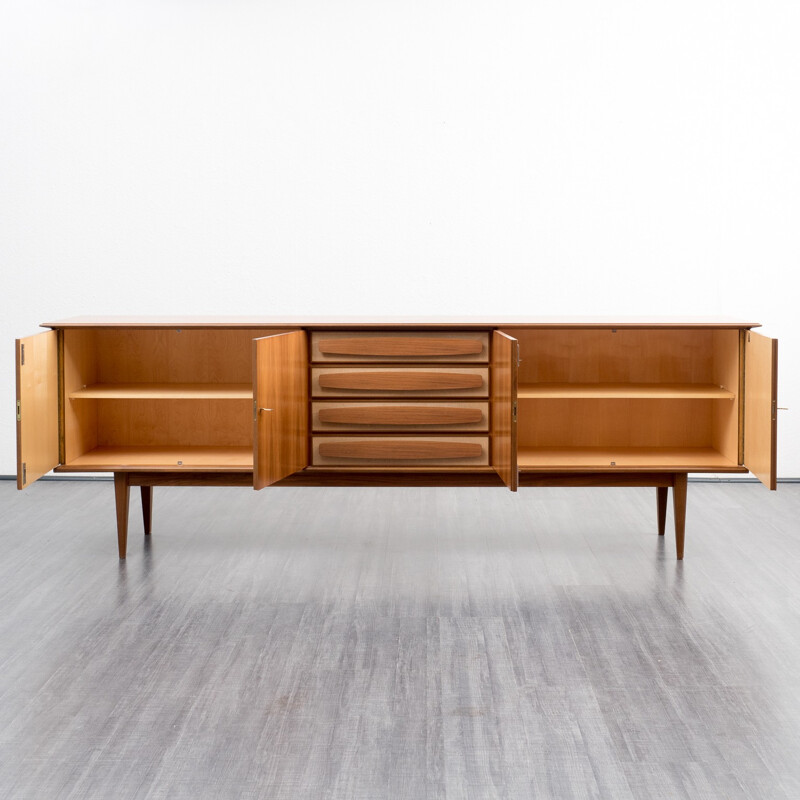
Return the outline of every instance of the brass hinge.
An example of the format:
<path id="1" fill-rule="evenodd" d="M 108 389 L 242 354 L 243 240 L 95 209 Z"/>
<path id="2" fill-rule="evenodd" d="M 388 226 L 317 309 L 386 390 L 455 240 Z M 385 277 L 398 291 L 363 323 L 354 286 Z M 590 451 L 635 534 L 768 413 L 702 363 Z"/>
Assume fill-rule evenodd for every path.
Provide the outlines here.
<path id="1" fill-rule="evenodd" d="M 517 401 L 514 401 L 512 407 L 512 420 L 513 422 L 517 422 Z"/>
<path id="2" fill-rule="evenodd" d="M 22 481 L 23 485 L 27 483 L 27 476 L 26 474 L 27 470 L 26 466 L 26 462 L 22 462 Z"/>
<path id="3" fill-rule="evenodd" d="M 253 402 L 253 420 L 256 421 L 258 412 L 257 409 L 257 402 L 255 399 Z"/>
<path id="4" fill-rule="evenodd" d="M 18 399 L 16 402 L 16 418 L 18 422 L 21 421 L 21 407 L 20 402 Z"/>
<path id="5" fill-rule="evenodd" d="M 22 367 L 25 363 L 25 345 L 21 343 L 20 348 L 20 364 Z"/>
<path id="6" fill-rule="evenodd" d="M 772 404 L 772 421 L 776 420 L 777 416 L 777 401 L 773 399 Z"/>

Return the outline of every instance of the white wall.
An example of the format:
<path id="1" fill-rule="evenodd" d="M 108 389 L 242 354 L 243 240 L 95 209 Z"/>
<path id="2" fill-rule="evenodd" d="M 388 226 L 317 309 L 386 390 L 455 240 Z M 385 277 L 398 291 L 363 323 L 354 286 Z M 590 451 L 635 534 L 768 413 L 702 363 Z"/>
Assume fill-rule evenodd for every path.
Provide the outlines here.
<path id="1" fill-rule="evenodd" d="M 33 332 L 42 320 L 88 313 L 287 313 L 728 315 L 762 322 L 781 342 L 781 405 L 779 474 L 800 477 L 797 267 L 800 254 L 800 6 L 795 0 L 671 0 L 416 2 L 273 0 L 4 0 L 0 17 L 0 249 L 2 308 L 0 335 L 8 353 L 0 378 L 0 474 L 15 471 L 12 338 Z"/>

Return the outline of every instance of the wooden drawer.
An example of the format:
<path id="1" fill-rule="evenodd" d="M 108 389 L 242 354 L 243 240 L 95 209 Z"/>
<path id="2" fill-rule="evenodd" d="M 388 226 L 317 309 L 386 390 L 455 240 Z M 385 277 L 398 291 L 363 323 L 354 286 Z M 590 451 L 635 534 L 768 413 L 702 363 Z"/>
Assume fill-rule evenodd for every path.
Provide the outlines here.
<path id="1" fill-rule="evenodd" d="M 472 367 L 381 367 L 369 368 L 345 367 L 316 367 L 311 370 L 312 395 L 316 397 L 451 397 L 487 397 L 489 387 L 488 368 Z"/>
<path id="2" fill-rule="evenodd" d="M 395 331 L 349 332 L 336 331 L 318 332 L 311 333 L 311 361 L 316 362 L 424 362 L 429 361 L 486 363 L 489 356 L 489 342 L 488 331 L 417 331 L 399 332 Z"/>
<path id="3" fill-rule="evenodd" d="M 355 437 L 319 436 L 312 439 L 312 464 L 318 466 L 488 466 L 488 437 L 462 436 L 404 436 L 400 437 L 384 436 Z"/>
<path id="4" fill-rule="evenodd" d="M 488 431 L 488 403 L 448 401 L 444 402 L 419 402 L 415 403 L 395 402 L 377 404 L 353 402 L 312 402 L 312 430 L 317 431 L 418 431 L 422 432 L 451 431 Z"/>

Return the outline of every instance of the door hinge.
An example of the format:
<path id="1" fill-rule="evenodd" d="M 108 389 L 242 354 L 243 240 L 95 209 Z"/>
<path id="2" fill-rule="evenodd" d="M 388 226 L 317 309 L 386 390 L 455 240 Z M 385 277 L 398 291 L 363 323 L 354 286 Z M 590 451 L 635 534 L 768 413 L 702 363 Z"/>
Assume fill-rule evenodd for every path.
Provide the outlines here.
<path id="1" fill-rule="evenodd" d="M 772 404 L 772 421 L 776 420 L 777 416 L 777 401 L 773 399 Z"/>
<path id="2" fill-rule="evenodd" d="M 512 421 L 516 423 L 517 421 L 517 401 L 514 401 L 512 405 Z"/>
<path id="3" fill-rule="evenodd" d="M 24 367 L 25 361 L 25 345 L 21 343 L 20 348 L 20 365 Z"/>
<path id="4" fill-rule="evenodd" d="M 18 399 L 16 402 L 16 419 L 18 422 L 21 421 L 21 407 L 20 402 Z"/>
<path id="5" fill-rule="evenodd" d="M 255 399 L 253 402 L 253 420 L 256 421 L 257 419 L 258 413 L 257 406 L 257 402 Z"/>
<path id="6" fill-rule="evenodd" d="M 27 483 L 27 474 L 26 462 L 22 462 L 22 481 L 23 485 Z"/>

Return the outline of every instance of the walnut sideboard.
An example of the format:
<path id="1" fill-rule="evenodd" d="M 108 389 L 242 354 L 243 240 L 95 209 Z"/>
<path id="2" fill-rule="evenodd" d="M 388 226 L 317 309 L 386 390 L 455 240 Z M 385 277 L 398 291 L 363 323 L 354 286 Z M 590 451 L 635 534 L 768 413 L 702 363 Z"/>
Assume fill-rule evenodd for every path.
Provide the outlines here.
<path id="1" fill-rule="evenodd" d="M 79 317 L 42 324 L 51 330 L 16 341 L 18 487 L 22 489 L 49 471 L 114 473 L 119 557 L 126 555 L 130 486 L 141 486 L 145 534 L 150 534 L 153 485 L 315 486 L 507 486 L 655 486 L 658 533 L 664 534 L 668 489 L 672 486 L 677 559 L 683 558 L 688 473 L 753 473 L 771 490 L 776 484 L 777 342 L 751 330 L 757 323 L 730 321 L 533 318 L 235 318 Z"/>

